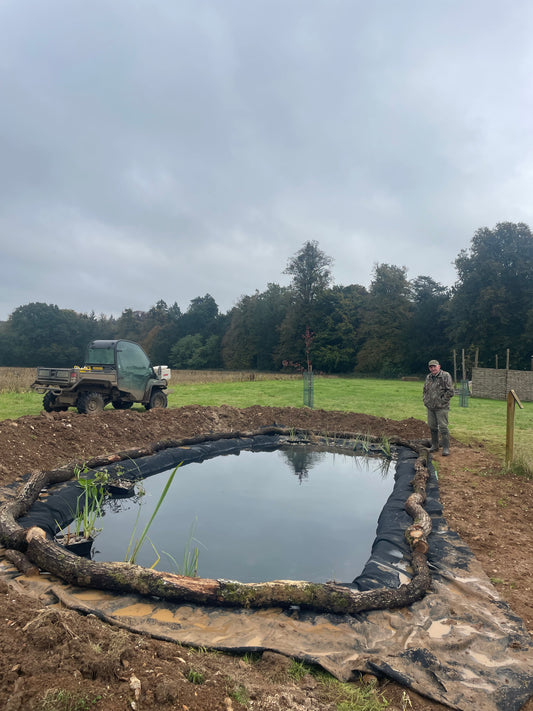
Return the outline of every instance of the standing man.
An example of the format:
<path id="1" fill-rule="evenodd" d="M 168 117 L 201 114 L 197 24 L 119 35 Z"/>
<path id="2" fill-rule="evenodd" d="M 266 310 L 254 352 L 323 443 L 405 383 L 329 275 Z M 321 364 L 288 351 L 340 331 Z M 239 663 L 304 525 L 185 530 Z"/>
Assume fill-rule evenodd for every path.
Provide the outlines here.
<path id="1" fill-rule="evenodd" d="M 423 391 L 423 402 L 427 409 L 427 422 L 431 432 L 431 446 L 430 451 L 439 451 L 439 436 L 443 448 L 442 452 L 443 456 L 449 456 L 449 433 L 448 424 L 449 402 L 454 393 L 452 377 L 448 372 L 442 370 L 438 360 L 430 360 L 428 364 L 430 371 L 425 380 Z"/>

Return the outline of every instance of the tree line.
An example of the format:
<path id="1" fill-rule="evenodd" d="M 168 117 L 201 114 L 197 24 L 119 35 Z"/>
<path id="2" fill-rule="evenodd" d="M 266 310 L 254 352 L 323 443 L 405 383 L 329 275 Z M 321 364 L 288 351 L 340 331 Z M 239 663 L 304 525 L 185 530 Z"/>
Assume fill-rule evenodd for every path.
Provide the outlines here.
<path id="1" fill-rule="evenodd" d="M 193 299 L 183 312 L 176 302 L 169 307 L 162 299 L 146 312 L 126 308 L 118 318 L 81 313 L 44 303 L 32 303 L 18 307 L 0 327 L 0 365 L 26 367 L 82 364 L 87 343 L 93 339 L 126 338 L 141 343 L 154 364 L 166 364 L 179 369 L 215 369 L 277 371 L 284 369 L 306 369 L 311 362 L 315 373 L 357 373 L 388 377 L 425 373 L 428 359 L 437 357 L 445 367 L 451 368 L 453 350 L 465 351 L 468 372 L 477 350 L 479 366 L 494 367 L 496 355 L 503 364 L 507 349 L 511 349 L 511 368 L 529 369 L 533 352 L 533 236 L 527 224 L 504 222 L 491 229 L 484 227 L 476 231 L 468 249 L 461 250 L 454 263 L 458 281 L 449 289 L 425 275 L 408 280 L 406 268 L 384 263 L 375 264 L 370 287 L 332 285 L 331 266 L 333 259 L 321 250 L 317 241 L 308 241 L 289 259 L 285 271 L 292 279 L 287 288 L 271 282 L 264 291 L 243 296 L 228 313 L 222 314 L 210 293 Z"/>

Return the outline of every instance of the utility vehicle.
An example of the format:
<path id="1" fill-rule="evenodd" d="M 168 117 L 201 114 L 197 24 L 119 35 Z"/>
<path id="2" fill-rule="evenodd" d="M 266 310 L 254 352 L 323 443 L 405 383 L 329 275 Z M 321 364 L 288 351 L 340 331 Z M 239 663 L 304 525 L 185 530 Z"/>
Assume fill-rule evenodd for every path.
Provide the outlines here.
<path id="1" fill-rule="evenodd" d="M 140 345 L 131 341 L 121 340 L 94 340 L 88 344 L 84 367 L 76 366 L 72 368 L 60 368 L 38 367 L 36 378 L 30 388 L 44 394 L 43 407 L 47 412 L 65 411 L 70 407 L 77 407 L 78 413 L 89 414 L 99 412 L 110 402 L 115 409 L 128 409 L 135 403 L 142 403 L 146 409 L 167 407 L 167 396 L 166 391 L 171 370 L 166 366 L 152 366 L 146 354 Z"/>

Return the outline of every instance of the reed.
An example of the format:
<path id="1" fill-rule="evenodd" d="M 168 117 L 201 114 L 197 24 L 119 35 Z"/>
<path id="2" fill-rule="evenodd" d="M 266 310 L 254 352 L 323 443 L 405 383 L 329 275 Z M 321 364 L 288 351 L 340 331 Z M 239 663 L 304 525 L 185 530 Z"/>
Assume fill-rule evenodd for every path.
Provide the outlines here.
<path id="1" fill-rule="evenodd" d="M 168 479 L 149 520 L 145 526 L 139 538 L 135 543 L 133 543 L 137 526 L 138 517 L 127 548 L 125 560 L 131 563 L 135 563 L 139 552 L 144 542 L 147 538 L 148 532 L 166 496 L 171 485 L 178 468 L 182 465 L 182 461 L 172 471 Z M 150 541 L 151 544 L 157 556 L 157 561 L 151 566 L 155 567 L 160 558 L 158 552 Z"/>
<path id="2" fill-rule="evenodd" d="M 109 476 L 106 471 L 100 471 L 95 473 L 93 478 L 87 478 L 83 476 L 88 470 L 84 468 L 75 471 L 77 482 L 83 491 L 77 499 L 77 506 L 73 525 L 77 536 L 82 535 L 86 538 L 93 538 L 100 529 L 96 526 L 97 520 L 101 517 L 103 503 L 106 497 L 106 486 Z"/>

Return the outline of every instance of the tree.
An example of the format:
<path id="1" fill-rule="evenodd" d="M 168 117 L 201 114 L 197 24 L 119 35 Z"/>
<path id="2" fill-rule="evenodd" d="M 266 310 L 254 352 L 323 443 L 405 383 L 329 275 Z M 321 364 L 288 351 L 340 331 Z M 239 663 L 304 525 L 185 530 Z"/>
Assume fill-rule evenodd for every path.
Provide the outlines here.
<path id="1" fill-rule="evenodd" d="M 432 357 L 444 360 L 450 355 L 450 347 L 447 333 L 448 329 L 448 314 L 449 292 L 447 288 L 436 282 L 430 276 L 419 276 L 410 283 L 412 310 L 412 314 L 407 329 L 406 358 L 409 371 L 415 373 L 425 373 L 427 369 L 427 363 Z"/>
<path id="2" fill-rule="evenodd" d="M 256 337 L 257 322 L 256 317 L 256 309 L 257 296 L 242 296 L 229 315 L 229 325 L 222 338 L 221 351 L 224 368 L 235 370 L 251 369 L 256 367 L 256 352 L 257 348 Z"/>
<path id="3" fill-rule="evenodd" d="M 162 326 L 168 322 L 169 318 L 169 308 L 164 300 L 159 300 L 148 312 L 147 317 L 150 322 Z"/>
<path id="4" fill-rule="evenodd" d="M 374 278 L 371 284 L 361 324 L 361 336 L 364 341 L 357 358 L 356 371 L 378 374 L 382 376 L 392 376 L 400 374 L 406 367 L 407 328 L 411 314 L 411 305 L 409 299 L 410 290 L 406 275 L 406 269 L 386 264 L 376 265 L 374 272 Z"/>
<path id="5" fill-rule="evenodd" d="M 209 293 L 202 297 L 197 297 L 191 300 L 190 305 L 186 312 L 180 319 L 180 330 L 183 335 L 187 335 L 199 333 L 206 336 L 214 331 L 218 332 L 218 324 L 220 317 L 218 306 L 215 300 Z"/>
<path id="6" fill-rule="evenodd" d="M 82 364 L 87 343 L 97 335 L 98 323 L 94 317 L 78 314 L 71 310 L 61 309 L 56 305 L 35 302 L 17 308 L 10 316 L 4 330 L 4 336 L 10 345 L 9 349 L 3 348 L 5 360 L 3 364 L 25 367 L 40 366 L 54 366 L 67 367 L 77 364 Z"/>
<path id="7" fill-rule="evenodd" d="M 178 369 L 195 369 L 193 370 L 216 368 L 220 365 L 219 361 L 220 345 L 219 337 L 214 334 L 205 338 L 200 333 L 186 335 L 179 340 L 171 349 L 169 360 L 171 367 Z"/>
<path id="8" fill-rule="evenodd" d="M 331 289 L 326 290 L 317 301 L 317 315 L 315 323 L 316 334 L 313 346 L 313 362 L 315 370 L 319 370 L 329 373 L 343 373 L 352 371 L 354 367 L 358 350 L 361 344 L 360 327 L 362 316 L 368 296 L 368 292 L 363 286 L 355 285 L 348 286 L 335 286 Z"/>
<path id="9" fill-rule="evenodd" d="M 528 327 L 533 301 L 533 236 L 529 227 L 523 223 L 502 222 L 492 230 L 486 227 L 476 230 L 469 250 L 462 250 L 455 261 L 459 279 L 453 288 L 449 311 L 450 317 L 450 335 L 456 348 L 479 347 L 480 363 L 492 364 L 494 355 L 500 353 L 503 359 L 507 347 L 512 350 L 515 367 L 529 368 L 533 344 L 533 335 Z"/>
<path id="10" fill-rule="evenodd" d="M 292 276 L 290 291 L 293 300 L 280 327 L 280 335 L 277 356 L 279 362 L 284 360 L 299 361 L 304 360 L 304 343 L 302 337 L 307 328 L 318 333 L 316 321 L 318 308 L 317 303 L 320 296 L 324 294 L 331 281 L 331 274 L 329 267 L 333 262 L 332 258 L 326 255 L 318 246 L 318 241 L 306 241 L 303 246 L 289 261 L 284 273 Z"/>
<path id="11" fill-rule="evenodd" d="M 150 329 L 143 339 L 142 343 L 153 364 L 165 364 L 169 362 L 170 352 L 173 344 L 176 343 L 180 336 L 180 328 L 181 310 L 176 302 L 169 308 L 164 301 L 159 301 L 156 305 L 149 310 L 147 322 Z"/>
<path id="12" fill-rule="evenodd" d="M 333 263 L 333 259 L 320 250 L 317 240 L 307 241 L 304 245 L 289 261 L 284 273 L 292 276 L 291 287 L 297 301 L 304 306 L 309 307 L 323 291 L 329 286 L 332 277 L 329 266 Z"/>
<path id="13" fill-rule="evenodd" d="M 222 344 L 222 354 L 224 366 L 231 369 L 241 369 L 278 370 L 280 366 L 280 360 L 277 356 L 277 351 L 279 340 L 279 328 L 286 314 L 288 305 L 288 290 L 276 284 L 268 284 L 267 290 L 261 293 L 257 292 L 252 296 L 243 296 L 231 312 L 229 319 L 229 326 L 223 337 Z"/>
<path id="14" fill-rule="evenodd" d="M 126 308 L 122 312 L 116 323 L 116 331 L 115 338 L 120 338 L 130 340 L 137 342 L 141 342 L 145 328 L 143 322 L 146 316 L 145 312 L 138 311 L 134 311 L 130 308 Z"/>

